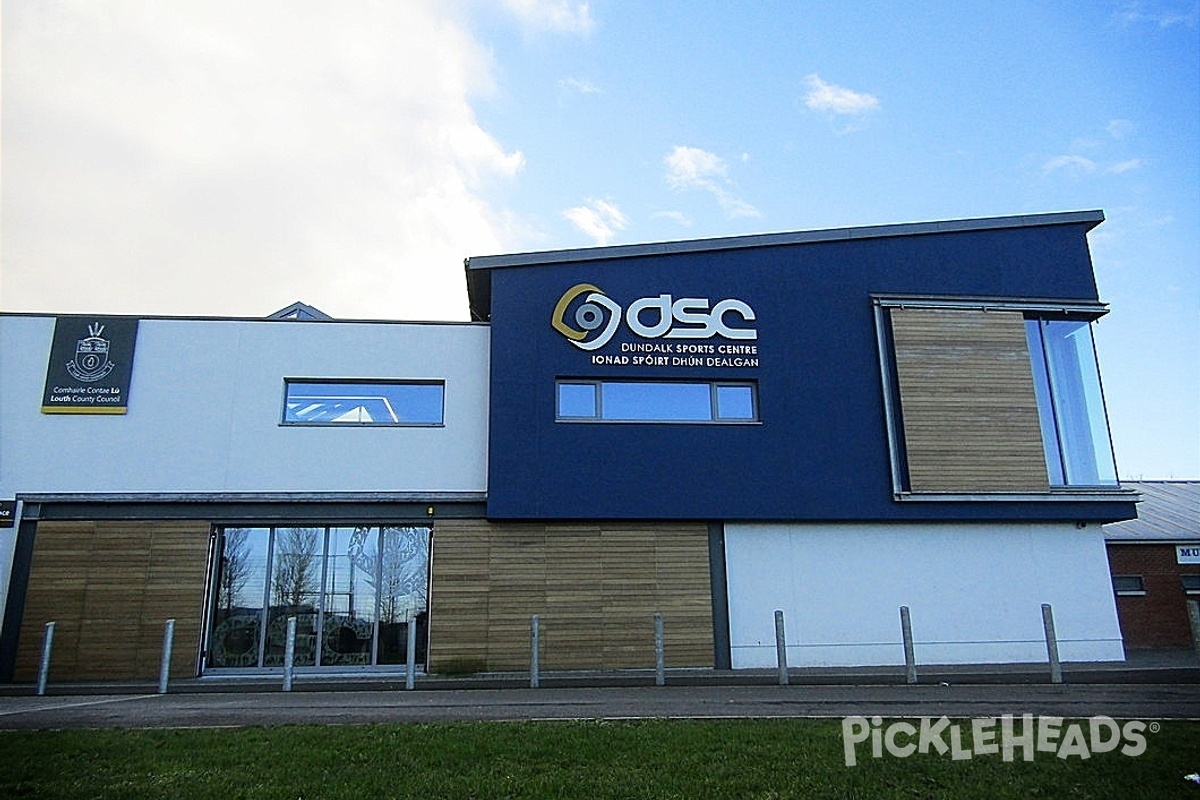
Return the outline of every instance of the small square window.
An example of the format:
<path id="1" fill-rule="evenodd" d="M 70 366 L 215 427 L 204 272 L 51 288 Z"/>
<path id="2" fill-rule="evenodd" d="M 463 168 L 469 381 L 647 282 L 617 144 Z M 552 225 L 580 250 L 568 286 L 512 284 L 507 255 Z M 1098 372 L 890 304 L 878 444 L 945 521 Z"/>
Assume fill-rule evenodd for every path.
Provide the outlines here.
<path id="1" fill-rule="evenodd" d="M 739 384 L 741 385 L 720 385 L 716 386 L 717 408 L 717 418 L 725 420 L 752 420 L 756 418 L 754 406 L 754 395 L 753 388 L 749 385 Z"/>
<path id="2" fill-rule="evenodd" d="M 1181 585 L 1186 594 L 1200 594 L 1200 575 L 1181 575 Z"/>
<path id="3" fill-rule="evenodd" d="M 1112 578 L 1113 589 L 1117 595 L 1130 596 L 1140 596 L 1146 594 L 1144 578 L 1140 575 L 1114 575 Z"/>
<path id="4" fill-rule="evenodd" d="M 597 386 L 593 383 L 559 383 L 558 388 L 558 416 L 562 418 L 583 419 L 593 419 L 598 416 L 597 399 Z"/>

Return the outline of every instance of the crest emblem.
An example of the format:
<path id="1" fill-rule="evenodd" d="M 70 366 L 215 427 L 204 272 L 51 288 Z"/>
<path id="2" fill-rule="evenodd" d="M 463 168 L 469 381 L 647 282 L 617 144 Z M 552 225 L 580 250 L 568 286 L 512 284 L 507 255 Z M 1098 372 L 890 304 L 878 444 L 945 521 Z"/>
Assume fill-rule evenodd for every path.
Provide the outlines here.
<path id="1" fill-rule="evenodd" d="M 88 383 L 98 381 L 112 372 L 116 365 L 109 360 L 110 340 L 101 337 L 105 326 L 99 323 L 92 323 L 88 329 L 89 336 L 78 340 L 74 357 L 66 366 L 68 373 L 77 380 Z"/>

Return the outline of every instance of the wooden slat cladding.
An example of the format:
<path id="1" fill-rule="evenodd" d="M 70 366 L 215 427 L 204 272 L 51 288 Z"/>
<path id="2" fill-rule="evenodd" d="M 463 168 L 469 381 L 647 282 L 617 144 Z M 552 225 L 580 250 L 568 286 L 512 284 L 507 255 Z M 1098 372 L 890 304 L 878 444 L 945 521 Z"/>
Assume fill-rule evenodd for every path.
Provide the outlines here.
<path id="1" fill-rule="evenodd" d="M 446 520 L 435 523 L 430 624 L 430 670 L 523 670 L 529 667 L 529 623 L 533 613 L 541 617 L 541 665 L 546 669 L 595 669 L 650 668 L 654 667 L 654 612 L 662 611 L 665 621 L 665 654 L 669 667 L 712 666 L 713 642 L 707 532 L 705 525 L 660 523 L 541 524 Z"/>
<path id="2" fill-rule="evenodd" d="M 894 309 L 890 312 L 910 487 L 913 492 L 1047 491 L 1049 487 L 1023 316 L 1020 312 L 946 309 Z"/>
<path id="3" fill-rule="evenodd" d="M 201 630 L 209 525 L 203 522 L 41 522 L 37 529 L 14 678 L 21 682 L 35 679 L 45 622 L 56 621 L 51 670 L 51 680 L 152 680 L 158 677 L 165 620 L 176 619 L 172 669 L 173 677 L 194 677 Z"/>

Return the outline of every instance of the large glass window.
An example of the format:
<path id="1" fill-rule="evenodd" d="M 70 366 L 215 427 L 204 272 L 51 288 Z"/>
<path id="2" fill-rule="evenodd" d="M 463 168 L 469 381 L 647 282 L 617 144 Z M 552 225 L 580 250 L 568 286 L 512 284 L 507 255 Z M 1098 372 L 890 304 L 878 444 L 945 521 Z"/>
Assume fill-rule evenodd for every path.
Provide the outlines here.
<path id="1" fill-rule="evenodd" d="M 220 667 L 254 667 L 261 663 L 262 630 L 266 604 L 270 530 L 261 528 L 232 528 L 224 531 L 218 538 L 217 556 L 216 595 L 209 646 L 209 663 Z"/>
<path id="2" fill-rule="evenodd" d="M 374 528 L 339 528 L 330 528 L 328 551 L 324 561 L 324 598 L 321 624 L 322 664 L 327 666 L 340 665 L 368 665 L 374 663 L 376 623 L 378 619 L 377 585 L 373 579 L 375 564 L 369 552 L 378 538 Z"/>
<path id="3" fill-rule="evenodd" d="M 213 583 L 215 590 L 208 636 L 207 668 L 277 668 L 283 665 L 288 617 L 297 617 L 297 628 L 294 663 L 299 667 L 361 667 L 405 663 L 408 625 L 417 626 L 417 662 L 424 663 L 426 653 L 430 530 L 427 526 L 358 526 L 340 527 L 226 528 L 218 531 Z"/>
<path id="4" fill-rule="evenodd" d="M 286 384 L 283 423 L 295 425 L 348 425 L 419 426 L 443 424 L 444 383 L 439 381 L 348 381 L 287 379 Z"/>
<path id="5" fill-rule="evenodd" d="M 1085 321 L 1067 320 L 1027 319 L 1026 328 L 1048 473 L 1052 486 L 1117 486 L 1117 478 L 1090 324 Z"/>
<path id="6" fill-rule="evenodd" d="M 756 386 L 752 383 L 718 382 L 565 380 L 557 382 L 557 419 L 561 421 L 730 423 L 757 421 Z"/>
<path id="7" fill-rule="evenodd" d="M 264 657 L 264 666 L 283 666 L 286 641 L 287 617 L 294 616 L 298 619 L 294 660 L 295 666 L 310 666 L 315 664 L 316 642 L 320 604 L 320 585 L 323 544 L 323 530 L 315 528 L 280 528 L 275 531 L 271 560 L 270 583 L 267 611 L 267 632 Z"/>
<path id="8" fill-rule="evenodd" d="M 405 662 L 408 620 L 415 620 L 418 627 L 418 640 L 423 641 L 428 595 L 429 538 L 424 529 L 418 529 L 426 535 L 414 535 L 414 529 L 403 527 L 384 527 L 376 544 L 376 559 L 381 578 L 378 584 L 379 609 L 378 614 L 379 628 L 378 664 L 400 664 Z"/>

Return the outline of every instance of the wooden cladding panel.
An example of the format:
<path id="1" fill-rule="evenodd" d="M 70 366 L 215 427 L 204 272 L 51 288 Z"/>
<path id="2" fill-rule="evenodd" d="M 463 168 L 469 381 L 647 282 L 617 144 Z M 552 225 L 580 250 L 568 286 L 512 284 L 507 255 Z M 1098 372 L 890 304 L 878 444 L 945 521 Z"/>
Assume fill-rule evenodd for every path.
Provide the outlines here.
<path id="1" fill-rule="evenodd" d="M 43 522 L 38 524 L 14 677 L 18 682 L 36 679 L 45 622 L 56 621 L 51 670 L 52 680 L 152 680 L 158 676 L 165 620 L 176 619 L 171 675 L 178 677 L 194 677 L 200 638 L 209 528 L 204 522 L 103 522 Z"/>
<path id="2" fill-rule="evenodd" d="M 891 320 L 910 488 L 914 492 L 1048 491 L 1049 486 L 1023 315 L 1019 312 L 946 309 L 893 309 Z"/>
<path id="3" fill-rule="evenodd" d="M 541 665 L 546 669 L 594 669 L 649 668 L 654 666 L 654 612 L 664 612 L 666 662 L 671 666 L 711 666 L 713 643 L 706 525 L 649 523 L 541 524 L 446 520 L 435 524 L 431 596 L 430 669 L 436 671 L 469 665 L 480 670 L 523 670 L 529 667 L 530 615 L 540 615 Z"/>

